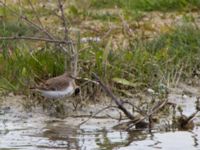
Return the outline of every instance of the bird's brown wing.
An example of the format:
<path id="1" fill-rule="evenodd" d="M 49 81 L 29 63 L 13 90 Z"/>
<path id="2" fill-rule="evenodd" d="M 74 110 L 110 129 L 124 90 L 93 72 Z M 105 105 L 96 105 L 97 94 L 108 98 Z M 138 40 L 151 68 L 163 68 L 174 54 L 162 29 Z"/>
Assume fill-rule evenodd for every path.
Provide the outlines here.
<path id="1" fill-rule="evenodd" d="M 69 86 L 69 85 L 72 80 L 72 79 L 67 77 L 61 76 L 57 76 L 59 77 L 55 77 L 48 80 L 46 80 L 46 82 L 41 84 L 38 88 L 42 90 L 61 90 L 68 86 Z"/>

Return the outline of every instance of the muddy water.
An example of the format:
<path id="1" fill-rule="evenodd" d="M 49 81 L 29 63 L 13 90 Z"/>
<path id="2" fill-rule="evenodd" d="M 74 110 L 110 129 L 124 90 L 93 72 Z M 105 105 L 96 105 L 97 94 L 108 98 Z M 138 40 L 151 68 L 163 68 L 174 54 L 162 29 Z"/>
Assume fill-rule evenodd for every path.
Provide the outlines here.
<path id="1" fill-rule="evenodd" d="M 50 117 L 44 113 L 41 113 L 39 109 L 31 112 L 24 112 L 20 107 L 20 105 L 9 104 L 9 105 L 4 104 L 0 108 L 0 150 L 12 149 L 29 150 L 67 150 L 65 149 L 74 150 L 96 150 L 100 149 L 109 150 L 115 149 L 126 150 L 132 149 L 141 150 L 152 150 L 156 149 L 173 150 L 179 149 L 186 150 L 195 150 L 200 149 L 200 135 L 199 116 L 198 114 L 195 120 L 196 125 L 194 129 L 189 131 L 167 131 L 163 129 L 155 130 L 150 133 L 147 131 L 140 131 L 138 130 L 130 132 L 115 130 L 111 127 L 119 123 L 115 120 L 106 118 L 96 119 L 92 119 L 79 127 L 78 124 L 88 118 L 76 118 L 68 117 L 64 119 L 61 119 Z M 187 96 L 173 95 L 170 100 L 176 99 L 176 102 L 183 106 L 184 110 L 183 113 L 187 115 L 192 113 L 195 109 L 194 103 L 196 98 Z"/>

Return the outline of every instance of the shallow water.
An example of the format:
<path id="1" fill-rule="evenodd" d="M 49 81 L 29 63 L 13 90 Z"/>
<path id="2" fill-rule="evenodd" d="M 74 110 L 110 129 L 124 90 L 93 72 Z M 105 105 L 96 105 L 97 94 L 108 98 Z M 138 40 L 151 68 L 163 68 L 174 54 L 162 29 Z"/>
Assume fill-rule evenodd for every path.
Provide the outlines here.
<path id="1" fill-rule="evenodd" d="M 11 122 L 7 120 L 2 123 L 0 127 L 0 149 L 18 149 L 37 150 L 44 149 L 49 150 L 58 149 L 63 150 L 70 149 L 82 150 L 103 149 L 107 150 L 116 149 L 124 150 L 129 149 L 146 149 L 150 150 L 157 149 L 181 149 L 185 150 L 200 149 L 200 128 L 197 127 L 192 131 L 161 132 L 148 134 L 148 132 L 142 131 L 131 131 L 133 132 L 116 131 L 111 128 L 112 122 L 111 120 L 104 119 L 96 120 L 86 124 L 79 128 L 73 125 L 69 125 L 69 121 L 65 120 L 56 120 L 52 121 L 48 120 L 36 120 L 28 121 L 25 119 L 22 120 Z M 69 120 L 73 121 L 72 117 Z"/>
<path id="2" fill-rule="evenodd" d="M 196 125 L 194 129 L 190 131 L 175 131 L 157 130 L 153 130 L 151 134 L 147 131 L 142 131 L 138 130 L 130 132 L 114 130 L 112 127 L 118 123 L 116 120 L 109 119 L 104 118 L 100 119 L 91 119 L 86 123 L 79 127 L 78 124 L 88 118 L 74 118 L 70 117 L 63 119 L 59 119 L 50 117 L 35 110 L 35 112 L 29 112 L 15 111 L 17 110 L 6 106 L 2 106 L 0 110 L 0 150 L 12 149 L 29 150 L 56 150 L 54 149 L 63 150 L 98 150 L 102 149 L 107 150 L 130 150 L 134 149 L 139 150 L 151 150 L 158 149 L 171 150 L 175 149 L 190 150 L 195 150 L 200 149 L 200 126 Z M 194 103 L 195 99 L 194 97 L 186 97 L 177 96 L 176 101 L 185 108 L 183 113 L 187 115 L 193 113 L 195 109 Z M 199 114 L 195 120 L 196 124 L 199 124 Z"/>

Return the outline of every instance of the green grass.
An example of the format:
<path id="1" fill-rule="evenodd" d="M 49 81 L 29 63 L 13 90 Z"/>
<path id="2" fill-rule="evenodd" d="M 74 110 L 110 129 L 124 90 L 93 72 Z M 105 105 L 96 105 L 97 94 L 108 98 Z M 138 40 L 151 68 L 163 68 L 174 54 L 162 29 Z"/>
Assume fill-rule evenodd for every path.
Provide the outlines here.
<path id="1" fill-rule="evenodd" d="M 0 61 L 3 66 L 0 71 L 0 77 L 1 75 L 0 82 L 1 82 L 5 83 L 0 85 L 0 88 L 4 88 L 4 89 L 16 92 L 21 92 L 19 91 L 26 93 L 28 89 L 28 87 L 32 86 L 35 82 L 35 80 L 43 78 L 43 79 L 61 74 L 64 72 L 64 55 L 60 53 L 52 51 L 53 50 L 46 50 L 44 49 L 41 51 L 36 52 L 32 54 L 27 50 L 25 49 L 15 49 L 11 56 L 5 57 L 4 58 L 1 54 Z"/>
<path id="2" fill-rule="evenodd" d="M 115 6 L 121 7 L 120 6 L 122 7 L 124 4 L 123 0 L 92 0 L 91 4 L 90 4 L 92 8 L 98 8 L 96 9 L 103 8 L 113 8 Z"/>
<path id="3" fill-rule="evenodd" d="M 100 13 L 92 14 L 93 13 L 87 15 L 90 16 L 92 20 L 108 21 L 112 21 L 112 22 L 120 20 L 118 19 L 120 18 L 116 15 L 110 14 L 111 13 L 99 14 Z"/>
<path id="4" fill-rule="evenodd" d="M 166 85 L 170 83 L 173 84 L 178 83 L 179 79 L 183 81 L 188 78 L 192 77 L 194 70 L 199 70 L 200 62 L 200 49 L 199 51 L 200 44 L 199 39 L 200 35 L 200 31 L 191 25 L 186 26 L 176 27 L 172 32 L 160 35 L 159 37 L 151 41 L 142 42 L 130 50 L 122 50 L 114 51 L 101 47 L 98 45 L 91 45 L 91 48 L 80 53 L 79 67 L 81 68 L 80 76 L 85 77 L 90 77 L 91 72 L 96 72 L 103 80 L 108 82 L 112 85 L 118 87 L 122 85 L 124 89 L 130 90 L 135 88 L 142 89 L 148 87 L 155 88 L 162 84 Z M 58 75 L 64 72 L 64 54 L 53 51 L 48 47 L 45 49 L 31 53 L 30 53 L 28 49 L 21 49 L 15 48 L 13 55 L 5 57 L 0 53 L 0 71 L 1 79 L 0 77 L 1 88 L 18 91 L 25 90 L 35 82 L 33 78 L 43 78 Z M 125 84 L 120 83 L 125 80 Z"/>
<path id="5" fill-rule="evenodd" d="M 118 6 L 120 8 L 125 8 L 130 10 L 134 10 L 151 11 L 155 10 L 162 11 L 178 10 L 189 9 L 199 9 L 200 7 L 200 1 L 198 0 L 92 0 L 91 7 L 94 8 L 113 8 L 116 6 Z"/>
<path id="6" fill-rule="evenodd" d="M 168 33 L 163 34 L 151 41 L 145 41 L 139 39 L 140 42 L 130 41 L 132 47 L 128 50 L 120 49 L 115 51 L 106 47 L 106 43 L 101 43 L 102 45 L 88 43 L 90 48 L 83 51 L 79 54 L 79 67 L 81 68 L 80 75 L 82 77 L 89 77 L 92 72 L 98 73 L 102 79 L 117 87 L 122 87 L 128 90 L 137 88 L 142 89 L 149 87 L 157 87 L 161 84 L 169 85 L 170 83 L 175 84 L 180 80 L 184 80 L 192 77 L 194 71 L 199 70 L 200 62 L 199 58 L 200 52 L 199 48 L 200 44 L 199 39 L 200 35 L 200 31 L 191 25 L 182 25 L 184 26 L 175 27 L 173 31 Z M 0 41 L 0 49 L 3 50 L 0 54 L 0 88 L 12 91 L 18 91 L 22 90 L 26 91 L 27 87 L 35 83 L 34 78 L 44 78 L 58 75 L 64 72 L 64 57 L 63 53 L 56 52 L 52 46 L 43 42 L 34 43 L 25 41 L 15 41 L 17 40 L 7 41 Z M 124 1 L 122 0 L 92 0 L 90 8 L 114 8 L 115 5 L 120 8 L 125 9 L 128 16 L 134 11 L 139 13 L 135 14 L 135 18 L 140 18 L 141 15 L 139 10 L 149 11 L 154 10 L 159 10 L 163 11 L 170 10 L 179 10 L 200 7 L 200 1 L 198 0 L 131 0 Z M 15 35 L 22 36 L 33 36 L 37 33 L 36 30 L 28 26 L 13 19 L 13 17 L 9 18 L 10 14 L 7 13 L 8 17 L 4 20 L 13 20 L 11 21 L 0 21 L 0 30 L 1 36 L 11 36 Z M 94 14 L 94 16 L 89 16 L 93 19 L 115 21 L 117 20 L 117 16 L 105 14 L 99 15 Z M 82 14 L 76 8 L 71 7 L 71 12 L 74 16 Z M 185 18 L 187 23 L 188 22 L 192 21 L 191 18 Z M 110 42 L 106 38 L 105 42 Z M 30 53 L 30 49 L 34 50 Z"/>
<path id="7" fill-rule="evenodd" d="M 0 21 L 0 34 L 1 32 L 0 36 L 5 37 L 22 36 L 30 36 L 30 37 L 34 35 L 36 32 L 36 30 L 32 27 L 30 27 L 14 19 L 11 20 L 13 21 L 3 21 L 5 20 Z M 0 43 L 0 48 L 1 46 L 4 50 L 5 53 L 8 49 L 15 49 L 17 45 L 22 45 L 22 42 L 18 41 L 10 40 L 7 41 L 5 40 L 1 42 Z"/>
<path id="8" fill-rule="evenodd" d="M 108 51 L 102 48 L 95 48 L 88 51 L 81 55 L 81 61 L 91 60 L 89 62 L 80 64 L 82 68 L 90 68 L 85 72 L 88 73 L 93 71 L 98 73 L 105 80 L 111 83 L 114 78 L 118 78 L 120 83 L 120 79 L 124 79 L 130 82 L 133 87 L 142 89 L 146 87 L 157 88 L 160 84 L 164 84 L 167 86 L 173 86 L 179 82 L 179 80 L 185 81 L 184 80 L 192 77 L 194 70 L 199 70 L 200 62 L 200 57 L 199 59 L 200 52 L 199 48 L 200 44 L 199 40 L 200 34 L 200 30 L 199 30 L 192 26 L 183 26 L 179 27 L 176 27 L 173 32 L 168 33 L 161 35 L 157 38 L 152 41 L 143 42 L 131 50 L 122 50 L 105 52 Z M 109 53 L 106 56 L 105 53 Z M 104 63 L 106 59 L 106 64 Z"/>

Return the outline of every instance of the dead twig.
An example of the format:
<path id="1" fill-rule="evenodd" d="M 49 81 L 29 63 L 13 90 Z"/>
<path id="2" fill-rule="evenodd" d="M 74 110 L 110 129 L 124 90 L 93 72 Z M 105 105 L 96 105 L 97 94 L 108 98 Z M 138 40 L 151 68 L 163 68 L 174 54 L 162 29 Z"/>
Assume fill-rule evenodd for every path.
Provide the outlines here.
<path id="1" fill-rule="evenodd" d="M 78 62 L 78 57 L 77 48 L 73 46 L 75 45 L 71 44 L 70 46 L 71 54 L 71 71 L 73 72 L 73 76 L 75 76 L 76 78 L 77 74 Z"/>
<path id="2" fill-rule="evenodd" d="M 41 27 L 44 28 L 43 24 L 42 23 L 36 10 L 35 9 L 35 8 L 32 3 L 31 0 L 28 0 L 29 5 L 30 3 L 31 8 L 33 11 L 36 17 L 36 18 L 38 21 Z"/>
<path id="3" fill-rule="evenodd" d="M 62 40 L 59 39 L 59 37 L 54 37 L 54 35 L 53 35 L 45 29 L 40 20 L 39 16 L 32 3 L 30 0 L 28 0 L 29 4 L 30 4 L 31 8 L 35 15 L 39 23 L 39 26 L 38 24 L 34 22 L 25 15 L 21 13 L 19 13 L 11 8 L 4 2 L 0 1 L 0 5 L 1 5 L 8 9 L 11 13 L 24 21 L 24 22 L 33 27 L 37 30 L 44 34 L 45 37 L 44 38 L 40 37 L 27 37 L 21 36 L 4 37 L 0 37 L 1 40 L 15 40 L 19 39 L 41 41 L 52 42 L 57 43 L 57 47 L 58 45 L 65 53 L 66 51 L 65 60 L 65 71 L 69 71 L 72 72 L 75 77 L 77 76 L 78 55 L 77 48 L 74 43 L 70 40 L 69 36 L 69 32 L 67 24 L 67 21 L 64 12 L 63 5 L 61 2 L 61 0 L 57 0 L 58 4 L 58 11 L 59 9 L 61 13 L 60 20 L 62 22 L 64 29 L 64 39 Z M 71 59 L 70 62 L 70 70 L 67 70 L 67 62 L 68 64 L 67 57 L 69 55 Z M 76 44 L 80 44 L 79 40 Z"/>
<path id="4" fill-rule="evenodd" d="M 39 31 L 43 33 L 49 38 L 53 40 L 56 40 L 56 38 L 49 32 L 44 28 L 42 27 L 44 26 L 40 26 L 33 22 L 24 15 L 19 14 L 15 11 L 10 8 L 5 2 L 0 1 L 1 6 L 2 5 L 10 11 L 11 13 L 17 17 L 21 18 L 22 19 L 27 23 Z M 68 53 L 68 51 L 65 47 L 61 45 L 61 44 L 60 42 L 59 46 L 62 50 Z M 68 43 L 64 43 L 62 44 L 66 44 Z"/>
<path id="5" fill-rule="evenodd" d="M 134 108 L 136 112 L 143 116 L 144 115 L 144 111 L 142 110 L 141 109 L 130 102 L 128 101 L 123 101 L 123 104 L 127 104 L 133 107 L 133 110 Z"/>
<path id="6" fill-rule="evenodd" d="M 94 114 L 89 117 L 89 118 L 78 125 L 79 126 L 83 125 L 84 124 L 92 118 L 93 118 L 100 113 L 108 109 L 112 108 L 116 108 L 116 106 L 108 106 L 100 110 Z"/>
<path id="7" fill-rule="evenodd" d="M 69 44 L 68 46 L 68 50 L 70 51 L 71 62 L 70 69 L 75 77 L 77 76 L 77 67 L 78 59 L 77 46 L 76 48 L 73 44 Z M 68 27 L 69 29 L 67 22 L 64 11 L 63 7 L 63 3 L 62 5 L 61 0 L 57 0 L 58 2 L 58 9 L 59 9 L 61 13 L 61 17 L 60 18 L 62 22 L 63 28 L 64 26 L 64 40 L 67 41 L 69 40 L 69 32 Z M 65 70 L 67 67 L 67 62 L 65 62 Z"/>
<path id="8" fill-rule="evenodd" d="M 107 118 L 108 117 L 112 119 L 120 121 L 119 122 L 123 120 L 127 120 L 129 118 L 122 118 L 122 114 L 120 113 L 119 112 L 120 117 L 119 118 L 111 116 L 112 115 L 107 114 Z"/>
<path id="9" fill-rule="evenodd" d="M 68 117 L 79 118 L 90 118 L 92 116 L 90 115 L 71 115 Z M 107 119 L 107 116 L 93 116 L 93 118 L 98 119 Z"/>
<path id="10" fill-rule="evenodd" d="M 74 42 L 71 41 L 66 41 L 68 42 L 65 41 L 53 39 L 44 38 L 40 37 L 33 37 L 19 36 L 12 36 L 10 37 L 0 37 L 0 40 L 27 40 L 38 41 L 42 41 L 55 43 L 64 44 L 70 44 Z"/>
<path id="11" fill-rule="evenodd" d="M 192 120 L 196 115 L 197 114 L 199 113 L 199 110 L 198 110 L 192 114 L 186 119 L 184 123 L 186 124 Z"/>
<path id="12" fill-rule="evenodd" d="M 58 6 L 61 12 L 61 19 L 63 23 L 64 30 L 65 36 L 64 38 L 67 42 L 68 38 L 68 31 L 67 22 L 64 14 L 63 5 L 61 2 L 61 0 L 58 0 Z"/>
<path id="13" fill-rule="evenodd" d="M 98 82 L 99 82 L 100 85 L 107 94 L 109 96 L 110 96 L 117 106 L 130 120 L 134 120 L 135 118 L 123 105 L 123 101 L 120 100 L 115 97 L 115 96 L 107 86 L 105 86 L 98 76 L 94 73 L 92 73 L 92 77 Z"/>
<path id="14" fill-rule="evenodd" d="M 38 25 L 30 20 L 24 15 L 19 14 L 15 11 L 13 10 L 9 7 L 8 6 L 7 4 L 1 1 L 0 0 L 0 4 L 1 4 L 8 9 L 11 13 L 17 17 L 21 18 L 22 19 L 32 26 L 38 30 L 43 32 L 44 33 L 50 38 L 55 40 L 54 36 L 52 35 L 43 28 Z"/>
<path id="15" fill-rule="evenodd" d="M 98 85 L 99 85 L 99 83 L 95 81 L 88 78 L 74 78 L 77 80 L 82 80 L 86 82 L 83 82 L 80 86 L 80 87 L 84 87 L 86 84 L 91 83 Z"/>
<path id="16" fill-rule="evenodd" d="M 126 129 L 128 130 L 134 126 L 135 125 L 139 123 L 148 118 L 148 119 L 154 114 L 162 108 L 168 103 L 168 99 L 165 100 L 157 104 L 153 107 L 151 112 L 148 113 L 148 114 L 141 118 L 136 121 L 134 121 L 132 125 Z"/>

